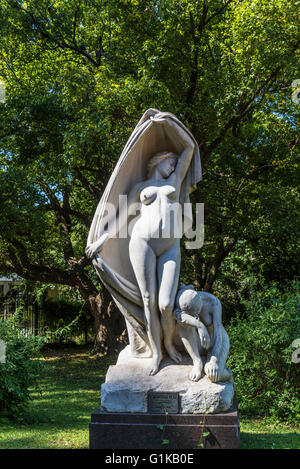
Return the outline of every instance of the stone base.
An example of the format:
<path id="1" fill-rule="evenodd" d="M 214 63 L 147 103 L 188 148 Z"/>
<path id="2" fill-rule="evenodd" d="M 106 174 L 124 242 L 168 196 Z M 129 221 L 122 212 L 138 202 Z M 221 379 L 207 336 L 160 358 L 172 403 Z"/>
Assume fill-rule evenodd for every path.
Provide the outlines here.
<path id="1" fill-rule="evenodd" d="M 178 413 L 185 414 L 212 414 L 226 411 L 232 407 L 234 392 L 234 385 L 233 378 L 226 382 L 212 383 L 205 375 L 197 382 L 192 382 L 189 378 L 189 374 L 192 368 L 192 362 L 189 356 L 185 356 L 180 364 L 175 364 L 170 358 L 166 358 L 162 361 L 159 372 L 154 376 L 149 376 L 151 364 L 151 359 L 143 358 L 135 358 L 131 356 L 130 346 L 127 346 L 119 355 L 116 365 L 110 367 L 107 373 L 105 382 L 101 388 L 101 407 L 103 411 L 124 413 L 128 412 L 145 413 L 149 412 L 147 399 L 148 391 L 175 393 L 179 393 L 179 406 Z"/>
<path id="2" fill-rule="evenodd" d="M 178 449 L 238 449 L 240 445 L 240 430 L 237 406 L 235 402 L 229 411 L 218 414 L 205 415 L 201 414 L 176 414 L 168 415 L 167 421 L 165 414 L 151 414 L 139 413 L 135 414 L 117 413 L 109 413 L 99 409 L 92 414 L 90 426 L 90 449 Z M 167 440 L 169 444 L 162 444 L 162 440 Z"/>

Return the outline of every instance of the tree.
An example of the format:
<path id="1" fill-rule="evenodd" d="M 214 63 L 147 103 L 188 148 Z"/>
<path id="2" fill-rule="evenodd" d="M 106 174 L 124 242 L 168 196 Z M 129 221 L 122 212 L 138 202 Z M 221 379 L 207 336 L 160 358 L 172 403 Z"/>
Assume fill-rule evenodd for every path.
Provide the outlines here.
<path id="1" fill-rule="evenodd" d="M 91 218 L 112 170 L 131 131 L 146 108 L 153 107 L 177 114 L 194 134 L 199 143 L 204 177 L 193 197 L 195 202 L 204 202 L 206 211 L 205 246 L 199 251 L 184 251 L 183 276 L 195 282 L 197 287 L 211 291 L 223 262 L 243 241 L 253 247 L 258 265 L 267 245 L 270 261 L 265 263 L 265 272 L 273 272 L 272 267 L 278 258 L 293 263 L 291 275 L 297 270 L 292 253 L 299 250 L 294 241 L 295 221 L 293 214 L 299 204 L 296 192 L 298 160 L 297 137 L 295 123 L 300 109 L 291 99 L 291 82 L 300 75 L 296 65 L 299 48 L 299 29 L 297 25 L 297 2 L 277 0 L 231 1 L 149 1 L 146 6 L 144 1 L 60 0 L 0 0 L 0 75 L 6 86 L 6 103 L 0 104 L 1 172 L 0 198 L 2 211 L 0 235 L 0 271 L 15 272 L 28 280 L 63 284 L 78 289 L 94 317 L 97 344 L 102 350 L 113 347 L 114 335 L 110 336 L 111 322 L 120 329 L 122 323 L 104 287 L 100 289 L 90 262 L 83 253 Z M 293 209 L 281 224 L 274 196 L 280 201 L 282 211 Z M 279 268 L 278 277 L 285 275 L 284 269 Z M 272 223 L 275 213 L 279 223 Z M 270 244 L 270 237 L 278 242 Z"/>

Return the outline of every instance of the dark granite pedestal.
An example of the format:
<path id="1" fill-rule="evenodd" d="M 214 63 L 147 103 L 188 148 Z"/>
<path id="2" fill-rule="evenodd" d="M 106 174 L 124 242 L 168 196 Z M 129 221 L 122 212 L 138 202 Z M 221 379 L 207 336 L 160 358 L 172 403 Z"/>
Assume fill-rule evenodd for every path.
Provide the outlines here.
<path id="1" fill-rule="evenodd" d="M 99 409 L 92 413 L 90 427 L 90 449 L 197 449 L 201 448 L 214 449 L 238 449 L 240 445 L 240 429 L 237 404 L 235 402 L 231 409 L 223 413 L 215 414 L 171 414 L 167 416 L 163 414 L 135 413 L 109 413 Z M 162 444 L 162 440 L 167 440 L 169 444 Z"/>

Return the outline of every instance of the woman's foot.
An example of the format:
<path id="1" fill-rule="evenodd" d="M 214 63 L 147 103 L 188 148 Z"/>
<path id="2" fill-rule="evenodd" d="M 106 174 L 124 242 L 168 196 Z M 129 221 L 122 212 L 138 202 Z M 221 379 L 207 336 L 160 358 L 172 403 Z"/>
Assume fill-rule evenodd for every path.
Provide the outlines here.
<path id="1" fill-rule="evenodd" d="M 156 374 L 159 370 L 160 363 L 162 359 L 162 357 L 153 357 L 150 371 L 149 375 L 152 376 Z"/>
<path id="2" fill-rule="evenodd" d="M 165 347 L 167 351 L 167 352 L 170 357 L 175 363 L 179 363 L 182 361 L 182 357 L 181 355 L 172 344 L 166 344 L 165 342 Z"/>

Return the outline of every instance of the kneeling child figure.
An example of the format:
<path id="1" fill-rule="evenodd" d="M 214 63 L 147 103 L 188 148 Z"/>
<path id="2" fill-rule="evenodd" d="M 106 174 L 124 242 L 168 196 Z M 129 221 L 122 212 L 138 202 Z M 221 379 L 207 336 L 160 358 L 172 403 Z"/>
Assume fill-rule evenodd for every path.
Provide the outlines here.
<path id="1" fill-rule="evenodd" d="M 222 324 L 222 310 L 220 301 L 213 295 L 207 292 L 197 291 L 191 286 L 187 286 L 182 284 L 179 289 L 177 294 L 175 307 L 173 313 L 177 321 L 177 329 L 186 350 L 193 361 L 193 366 L 190 376 L 190 380 L 197 381 L 200 379 L 203 368 L 206 375 L 212 382 L 225 381 L 229 380 L 231 376 L 230 372 L 225 366 L 229 351 L 229 341 L 228 336 Z"/>

